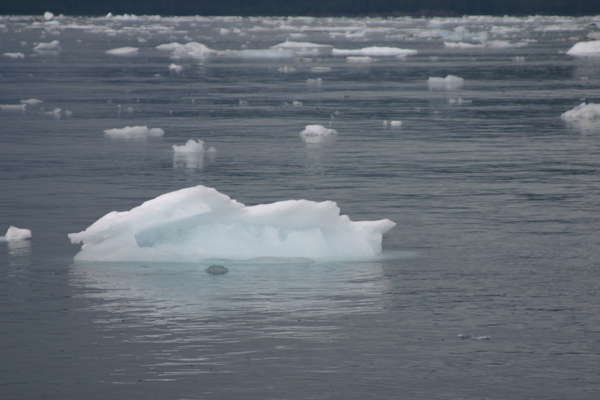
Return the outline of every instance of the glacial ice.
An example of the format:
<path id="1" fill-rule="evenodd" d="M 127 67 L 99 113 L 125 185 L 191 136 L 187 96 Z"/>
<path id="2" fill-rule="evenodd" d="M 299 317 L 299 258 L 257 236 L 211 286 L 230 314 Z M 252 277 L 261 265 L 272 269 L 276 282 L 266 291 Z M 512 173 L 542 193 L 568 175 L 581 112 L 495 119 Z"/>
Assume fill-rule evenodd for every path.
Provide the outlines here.
<path id="1" fill-rule="evenodd" d="M 204 148 L 204 141 L 200 140 L 196 141 L 190 138 L 185 145 L 172 145 L 173 150 L 177 153 L 197 153 L 212 152 L 216 152 L 216 148 L 210 147 L 207 149 Z"/>
<path id="2" fill-rule="evenodd" d="M 132 127 L 128 126 L 123 128 L 117 128 L 104 130 L 104 134 L 108 137 L 115 139 L 146 139 L 149 137 L 159 137 L 164 135 L 164 131 L 160 128 L 149 128 L 145 126 L 134 126 Z"/>
<path id="3" fill-rule="evenodd" d="M 302 136 L 323 136 L 334 135 L 338 133 L 336 130 L 332 129 L 325 128 L 324 126 L 316 124 L 312 125 L 306 125 L 305 129 L 299 133 Z"/>
<path id="4" fill-rule="evenodd" d="M 428 86 L 430 90 L 448 90 L 448 91 L 461 89 L 464 84 L 464 79 L 453 75 L 449 75 L 444 78 L 438 77 L 430 77 L 428 80 Z"/>
<path id="5" fill-rule="evenodd" d="M 53 41 L 48 43 L 40 43 L 33 48 L 34 51 L 38 51 L 42 52 L 47 51 L 60 51 L 61 49 L 60 43 L 57 39 Z"/>
<path id="6" fill-rule="evenodd" d="M 577 43 L 570 49 L 565 53 L 574 56 L 600 56 L 600 40 L 593 40 L 591 41 L 581 42 Z"/>
<path id="7" fill-rule="evenodd" d="M 31 230 L 27 229 L 18 228 L 11 225 L 7 231 L 5 236 L 0 236 L 0 241 L 15 241 L 28 239 L 32 237 L 32 233 Z"/>
<path id="8" fill-rule="evenodd" d="M 164 194 L 125 212 L 110 212 L 83 231 L 67 235 L 73 244 L 82 244 L 81 251 L 74 257 L 77 261 L 125 262 L 129 261 L 160 262 L 208 262 L 232 260 L 279 259 L 283 261 L 292 259 L 331 260 L 363 260 L 375 258 L 382 251 L 382 236 L 396 225 L 388 219 L 373 221 L 352 221 L 347 215 L 340 215 L 340 210 L 336 203 L 331 201 L 317 202 L 306 200 L 290 200 L 252 206 L 247 206 L 212 188 L 199 185 Z"/>
<path id="9" fill-rule="evenodd" d="M 139 50 L 139 48 L 126 46 L 126 47 L 117 48 L 108 50 L 104 53 L 111 55 L 132 55 L 136 54 Z"/>
<path id="10" fill-rule="evenodd" d="M 350 50 L 346 49 L 333 49 L 331 53 L 335 56 L 400 56 L 412 55 L 417 54 L 418 50 L 404 49 L 392 47 L 381 47 L 373 46 L 369 47 L 360 49 L 354 49 Z"/>
<path id="11" fill-rule="evenodd" d="M 591 104 L 583 103 L 573 109 L 566 112 L 561 115 L 561 119 L 566 122 L 570 126 L 584 132 L 596 132 L 600 131 L 600 104 L 589 103 Z"/>

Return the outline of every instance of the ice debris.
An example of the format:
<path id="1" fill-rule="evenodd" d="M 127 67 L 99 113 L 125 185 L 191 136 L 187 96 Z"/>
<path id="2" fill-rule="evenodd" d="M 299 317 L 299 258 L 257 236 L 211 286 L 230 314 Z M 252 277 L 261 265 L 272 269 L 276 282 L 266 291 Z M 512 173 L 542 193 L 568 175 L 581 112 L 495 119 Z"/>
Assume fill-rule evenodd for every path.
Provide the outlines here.
<path id="1" fill-rule="evenodd" d="M 123 128 L 117 128 L 104 130 L 105 136 L 115 139 L 146 139 L 149 137 L 160 137 L 164 135 L 164 131 L 160 128 L 149 128 L 145 126 L 134 126 L 132 127 L 128 126 Z"/>
<path id="2" fill-rule="evenodd" d="M 448 91 L 461 89 L 464 84 L 464 79 L 453 75 L 449 75 L 444 78 L 438 77 L 430 77 L 428 80 L 428 86 L 430 90 L 446 90 Z"/>
<path id="3" fill-rule="evenodd" d="M 335 135 L 338 133 L 336 130 L 327 128 L 321 125 L 315 124 L 313 125 L 306 125 L 305 129 L 299 133 L 302 136 L 322 136 Z"/>
<path id="4" fill-rule="evenodd" d="M 32 233 L 31 230 L 27 229 L 18 228 L 13 226 L 10 226 L 7 231 L 5 236 L 0 236 L 0 241 L 6 241 L 8 242 L 28 239 L 32 237 Z"/>
<path id="5" fill-rule="evenodd" d="M 172 145 L 173 150 L 177 153 L 197 153 L 212 152 L 216 152 L 216 149 L 214 147 L 210 147 L 207 149 L 204 148 L 204 141 L 200 140 L 196 141 L 190 138 L 185 145 Z"/>
<path id="6" fill-rule="evenodd" d="M 347 215 L 340 215 L 340 210 L 336 203 L 331 201 L 290 200 L 252 206 L 247 206 L 214 189 L 200 185 L 164 194 L 125 212 L 110 212 L 83 231 L 67 235 L 73 244 L 82 244 L 81 250 L 75 257 L 76 261 L 124 262 L 128 261 L 163 262 L 209 262 L 213 260 L 249 260 L 273 257 L 282 260 L 304 258 L 314 260 L 363 260 L 376 258 L 382 249 L 382 236 L 396 225 L 388 219 L 373 221 L 352 221 Z"/>

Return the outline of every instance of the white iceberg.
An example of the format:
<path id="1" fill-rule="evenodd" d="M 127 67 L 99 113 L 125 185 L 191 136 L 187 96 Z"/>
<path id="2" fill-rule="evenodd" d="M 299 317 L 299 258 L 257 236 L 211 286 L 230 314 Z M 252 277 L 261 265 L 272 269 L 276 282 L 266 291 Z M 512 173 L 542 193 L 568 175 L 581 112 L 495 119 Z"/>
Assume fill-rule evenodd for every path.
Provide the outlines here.
<path id="1" fill-rule="evenodd" d="M 0 241 L 6 241 L 8 242 L 28 239 L 32 237 L 32 232 L 28 229 L 17 228 L 11 225 L 7 231 L 5 236 L 0 236 Z"/>
<path id="2" fill-rule="evenodd" d="M 305 42 L 286 41 L 277 45 L 271 46 L 271 49 L 286 51 L 294 53 L 294 55 L 301 57 L 320 56 L 332 56 L 333 46 L 331 45 L 327 45 Z"/>
<path id="3" fill-rule="evenodd" d="M 174 42 L 167 44 L 163 44 L 155 47 L 157 50 L 166 51 L 171 51 L 171 58 L 175 59 L 194 58 L 202 58 L 208 56 L 217 54 L 217 51 L 209 48 L 205 45 L 201 43 L 195 42 L 189 42 L 186 44 L 182 44 Z"/>
<path id="4" fill-rule="evenodd" d="M 583 103 L 573 109 L 566 112 L 561 115 L 561 119 L 566 122 L 570 126 L 584 132 L 596 132 L 600 131 L 600 104 L 589 104 Z"/>
<path id="5" fill-rule="evenodd" d="M 212 152 L 216 152 L 216 148 L 210 147 L 207 149 L 204 148 L 204 141 L 200 140 L 196 141 L 190 138 L 185 145 L 172 145 L 173 150 L 177 153 L 197 153 Z"/>
<path id="6" fill-rule="evenodd" d="M 315 260 L 363 260 L 375 258 L 382 251 L 382 236 L 396 225 L 388 219 L 373 221 L 352 221 L 347 215 L 340 215 L 340 210 L 336 203 L 331 201 L 317 202 L 306 200 L 290 200 L 247 207 L 214 189 L 199 185 L 162 195 L 128 211 L 108 213 L 83 231 L 67 235 L 73 244 L 82 244 L 81 250 L 75 257 L 76 261 L 125 262 L 131 261 L 158 262 L 209 262 L 214 259 L 225 260 L 251 260 L 273 258 L 282 260 L 304 258 Z"/>
<path id="7" fill-rule="evenodd" d="M 589 41 L 576 43 L 573 47 L 566 52 L 566 54 L 577 56 L 600 56 L 600 40 L 592 40 L 594 41 Z"/>
<path id="8" fill-rule="evenodd" d="M 140 48 L 126 46 L 126 47 L 117 48 L 108 50 L 104 53 L 111 55 L 133 55 L 138 53 L 139 49 Z"/>
<path id="9" fill-rule="evenodd" d="M 438 77 L 430 77 L 428 80 L 428 86 L 430 90 L 457 90 L 462 88 L 464 84 L 464 79 L 453 75 L 449 75 L 444 78 Z"/>
<path id="10" fill-rule="evenodd" d="M 33 48 L 34 51 L 44 52 L 45 51 L 53 52 L 54 51 L 60 51 L 61 49 L 60 43 L 57 39 L 53 41 L 48 43 L 40 43 Z"/>
<path id="11" fill-rule="evenodd" d="M 299 133 L 302 136 L 322 136 L 335 135 L 339 132 L 335 131 L 337 130 L 325 128 L 324 126 L 316 124 L 312 125 L 306 125 L 305 129 Z"/>
<path id="12" fill-rule="evenodd" d="M 173 63 L 169 65 L 169 71 L 173 73 L 177 73 L 177 74 L 182 72 L 183 71 L 183 67 L 180 65 L 178 65 Z"/>
<path id="13" fill-rule="evenodd" d="M 132 127 L 128 126 L 123 128 L 117 128 L 104 130 L 104 134 L 108 137 L 115 139 L 146 139 L 149 137 L 159 137 L 164 135 L 164 131 L 160 128 L 149 128 L 146 126 L 134 126 Z"/>
<path id="14" fill-rule="evenodd" d="M 375 46 L 359 49 L 355 49 L 351 50 L 345 49 L 333 49 L 331 53 L 335 56 L 401 56 L 413 55 L 418 53 L 417 50 L 397 48 L 393 47 L 380 47 Z"/>
<path id="15" fill-rule="evenodd" d="M 6 57 L 13 59 L 21 59 L 25 58 L 25 54 L 20 52 L 14 53 L 6 52 L 8 53 L 3 53 L 3 56 Z"/>

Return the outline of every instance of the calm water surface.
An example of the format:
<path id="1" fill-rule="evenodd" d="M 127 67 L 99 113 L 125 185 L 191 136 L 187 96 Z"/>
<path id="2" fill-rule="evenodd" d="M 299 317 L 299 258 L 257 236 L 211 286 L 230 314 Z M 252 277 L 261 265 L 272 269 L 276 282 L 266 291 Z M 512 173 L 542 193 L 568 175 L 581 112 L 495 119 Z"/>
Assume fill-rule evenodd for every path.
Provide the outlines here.
<path id="1" fill-rule="evenodd" d="M 0 105 L 16 105 L 29 98 L 44 100 L 22 112 L 4 108 L 0 116 L 0 230 L 12 225 L 33 230 L 31 241 L 0 243 L 0 392 L 3 399 L 543 399 L 597 399 L 600 394 L 599 241 L 600 211 L 600 130 L 566 126 L 559 116 L 583 102 L 600 103 L 599 59 L 577 59 L 564 54 L 597 18 L 475 18 L 428 20 L 172 18 L 151 17 L 134 20 L 59 18 L 57 24 L 6 18 L 1 21 L 0 51 L 24 56 L 0 58 Z M 202 264 L 77 264 L 72 261 L 79 248 L 70 244 L 66 234 L 80 231 L 111 210 L 127 210 L 163 193 L 200 184 L 212 187 L 248 205 L 291 199 L 333 200 L 354 220 L 390 219 L 399 224 L 384 237 L 384 258 L 372 262 L 292 264 L 234 264 L 224 276 L 207 275 Z M 156 45 L 197 41 L 217 50 L 265 49 L 291 38 L 349 49 L 384 46 L 419 50 L 405 59 L 375 55 L 373 62 L 356 64 L 339 55 L 293 59 L 226 57 L 172 59 Z M 163 128 L 166 136 L 144 140 L 110 140 L 102 130 L 137 125 Z M 174 156 L 171 145 L 198 138 L 217 149 L 216 154 L 193 157 Z M 490 40 L 505 40 L 509 48 L 447 48 L 444 40 L 471 42 L 485 33 Z M 320 140 L 303 140 L 298 133 L 309 123 L 335 128 L 340 134 Z M 460 76 L 466 81 L 460 90 L 428 90 L 428 77 Z M 115 57 L 104 51 L 125 46 L 139 47 L 136 55 Z M 34 45 L 59 40 L 61 51 L 35 52 Z M 384 126 L 383 120 L 402 120 L 402 128 Z M 180 73 L 169 72 L 171 62 L 184 67 Z"/>

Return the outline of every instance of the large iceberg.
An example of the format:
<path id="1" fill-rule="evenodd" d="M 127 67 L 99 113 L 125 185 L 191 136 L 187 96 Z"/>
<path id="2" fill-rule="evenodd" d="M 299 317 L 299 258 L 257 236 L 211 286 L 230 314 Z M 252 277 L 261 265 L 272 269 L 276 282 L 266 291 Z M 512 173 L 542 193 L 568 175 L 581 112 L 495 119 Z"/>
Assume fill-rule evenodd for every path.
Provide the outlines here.
<path id="1" fill-rule="evenodd" d="M 580 42 L 576 43 L 573 47 L 566 52 L 566 54 L 577 56 L 600 56 L 600 40 L 594 40 L 592 41 Z"/>
<path id="2" fill-rule="evenodd" d="M 295 260 L 301 259 L 320 260 L 363 260 L 375 258 L 382 251 L 382 236 L 396 225 L 388 219 L 373 221 L 352 221 L 347 215 L 340 215 L 340 210 L 336 203 L 331 201 L 317 202 L 306 200 L 290 200 L 252 206 L 246 206 L 211 188 L 200 185 L 165 194 L 124 212 L 110 212 L 83 231 L 67 235 L 73 244 L 82 244 L 81 250 L 75 257 L 76 261 L 125 262 L 137 261 L 152 262 L 210 262 L 214 260 L 258 260 L 262 259 Z"/>

